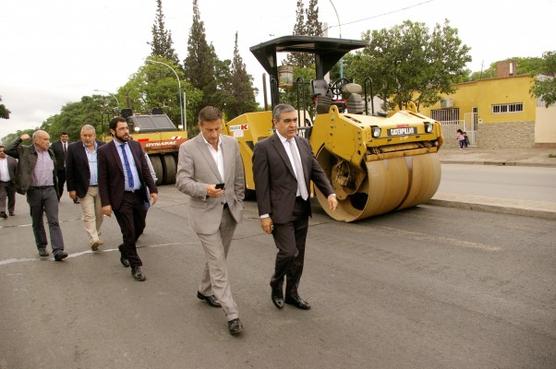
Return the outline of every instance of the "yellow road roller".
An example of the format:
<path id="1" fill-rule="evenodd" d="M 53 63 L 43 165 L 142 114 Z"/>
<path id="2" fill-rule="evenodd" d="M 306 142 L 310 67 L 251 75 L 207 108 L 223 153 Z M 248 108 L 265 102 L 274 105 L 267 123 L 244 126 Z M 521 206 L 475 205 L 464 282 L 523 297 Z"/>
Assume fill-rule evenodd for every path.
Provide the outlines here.
<path id="1" fill-rule="evenodd" d="M 411 110 L 402 110 L 390 115 L 367 114 L 369 95 L 361 95 L 362 87 L 344 80 L 328 83 L 323 77 L 346 52 L 366 46 L 363 41 L 305 36 L 283 36 L 249 48 L 269 74 L 272 107 L 279 103 L 279 79 L 277 61 L 277 52 L 306 52 L 315 54 L 316 78 L 309 83 L 316 113 L 314 119 L 298 118 L 300 134 L 309 140 L 314 154 L 326 173 L 334 188 L 339 202 L 338 208 L 333 212 L 328 210 L 326 198 L 314 187 L 314 192 L 323 209 L 335 220 L 350 222 L 427 202 L 437 190 L 440 180 L 440 163 L 437 152 L 442 143 L 441 128 L 439 123 L 430 118 Z M 244 113 L 225 123 L 225 132 L 238 140 L 246 175 L 246 189 L 253 190 L 252 158 L 254 145 L 259 141 L 273 134 L 271 111 Z M 304 107 L 296 107 L 301 114 L 305 112 Z"/>

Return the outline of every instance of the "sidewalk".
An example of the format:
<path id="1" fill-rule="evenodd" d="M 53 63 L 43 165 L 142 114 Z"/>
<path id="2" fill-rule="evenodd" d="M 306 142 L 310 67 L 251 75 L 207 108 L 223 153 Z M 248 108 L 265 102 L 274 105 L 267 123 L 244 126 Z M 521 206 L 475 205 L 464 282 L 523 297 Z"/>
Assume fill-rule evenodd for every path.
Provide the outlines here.
<path id="1" fill-rule="evenodd" d="M 448 149 L 440 148 L 439 153 L 440 159 L 443 164 L 471 164 L 494 165 L 519 166 L 556 167 L 556 148 L 509 149 L 489 150 L 475 148 L 459 149 Z"/>
<path id="2" fill-rule="evenodd" d="M 439 153 L 441 164 L 465 164 L 511 166 L 543 167 L 553 171 L 556 166 L 556 148 L 550 148 L 486 150 L 472 148 L 462 150 L 458 149 L 441 149 Z M 518 215 L 556 220 L 556 203 L 545 201 L 536 201 L 489 197 L 458 193 L 445 193 L 437 192 L 428 203 L 433 205 L 466 209 L 477 211 L 482 211 Z M 556 192 L 556 182 L 553 188 Z"/>

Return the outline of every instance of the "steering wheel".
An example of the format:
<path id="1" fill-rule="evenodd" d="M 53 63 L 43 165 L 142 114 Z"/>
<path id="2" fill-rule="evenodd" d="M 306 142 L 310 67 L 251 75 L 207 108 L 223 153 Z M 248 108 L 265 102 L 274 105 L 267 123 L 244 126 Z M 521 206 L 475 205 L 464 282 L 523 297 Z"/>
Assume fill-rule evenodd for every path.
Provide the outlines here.
<path id="1" fill-rule="evenodd" d="M 342 99 L 342 90 L 343 86 L 351 82 L 347 79 L 345 78 L 341 78 L 329 84 L 329 90 L 332 94 L 334 99 Z"/>

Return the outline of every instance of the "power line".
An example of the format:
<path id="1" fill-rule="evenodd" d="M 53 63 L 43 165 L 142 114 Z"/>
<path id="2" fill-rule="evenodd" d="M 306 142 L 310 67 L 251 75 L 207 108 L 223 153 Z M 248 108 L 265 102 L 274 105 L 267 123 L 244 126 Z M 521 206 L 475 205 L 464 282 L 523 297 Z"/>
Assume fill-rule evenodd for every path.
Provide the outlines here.
<path id="1" fill-rule="evenodd" d="M 383 13 L 369 17 L 364 18 L 344 23 L 327 27 L 327 29 L 334 28 L 332 27 L 337 27 L 349 25 L 360 22 L 366 21 L 387 15 L 393 14 L 414 8 L 434 1 L 436 0 L 426 0 L 428 1 L 423 1 L 418 3 L 394 10 Z"/>

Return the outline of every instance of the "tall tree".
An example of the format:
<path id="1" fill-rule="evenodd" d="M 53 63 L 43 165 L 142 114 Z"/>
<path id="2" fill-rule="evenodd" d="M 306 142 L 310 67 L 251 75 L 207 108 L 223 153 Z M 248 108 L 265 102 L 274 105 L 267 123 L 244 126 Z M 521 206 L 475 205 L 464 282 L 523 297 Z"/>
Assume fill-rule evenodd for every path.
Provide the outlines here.
<path id="1" fill-rule="evenodd" d="M 11 112 L 6 108 L 4 104 L 0 104 L 0 118 L 3 119 L 9 119 L 9 116 Z M 0 103 L 2 100 L 1 95 L 0 97 Z"/>
<path id="2" fill-rule="evenodd" d="M 319 21 L 319 13 L 318 0 L 309 0 L 309 4 L 306 11 L 306 19 L 307 19 L 305 28 L 306 30 L 306 34 L 310 36 L 322 36 L 323 34 L 322 22 Z"/>
<path id="3" fill-rule="evenodd" d="M 204 24 L 201 19 L 197 0 L 193 0 L 193 20 L 188 40 L 188 54 L 184 62 L 184 68 L 186 76 L 193 86 L 202 91 L 203 95 L 199 105 L 195 107 L 196 112 L 206 105 L 219 105 L 216 94 L 217 90 L 217 81 L 215 76 L 216 66 L 218 61 L 213 46 L 208 44 L 206 38 Z"/>
<path id="4" fill-rule="evenodd" d="M 173 47 L 173 43 L 170 30 L 166 30 L 162 8 L 162 0 L 157 0 L 157 7 L 156 18 L 152 28 L 151 55 L 154 56 L 159 56 L 169 60 L 179 65 L 179 60 Z"/>
<path id="5" fill-rule="evenodd" d="M 531 89 L 531 93 L 535 96 L 542 99 L 546 107 L 556 103 L 556 50 L 543 53 L 542 64 L 539 71 L 540 75 L 536 79 Z"/>
<path id="6" fill-rule="evenodd" d="M 305 11 L 304 7 L 303 0 L 297 0 L 296 9 L 296 22 L 293 29 L 293 35 L 308 35 L 307 30 L 307 26 L 305 22 Z M 289 53 L 287 60 L 287 64 L 292 65 L 299 68 L 306 67 L 310 67 L 314 62 L 314 58 L 312 55 L 305 53 Z"/>
<path id="7" fill-rule="evenodd" d="M 468 46 L 464 45 L 458 36 L 457 29 L 451 27 L 447 20 L 443 25 L 437 24 L 431 34 L 424 23 L 413 22 L 408 20 L 390 29 L 368 31 L 364 34 L 364 38 L 368 43 L 368 47 L 354 55 L 349 55 L 345 58 L 347 74 L 354 77 L 360 84 L 368 77 L 372 78 L 374 94 L 389 102 L 388 108 L 394 107 L 403 108 L 410 102 L 414 102 L 418 108 L 422 105 L 429 106 L 440 100 L 440 94 L 447 94 L 454 91 L 453 84 L 461 81 L 466 74 L 465 64 L 471 60 Z"/>
<path id="8" fill-rule="evenodd" d="M 229 119 L 231 119 L 246 112 L 255 111 L 257 108 L 257 104 L 255 100 L 255 94 L 253 86 L 253 77 L 247 73 L 246 67 L 239 52 L 238 43 L 238 34 L 236 31 L 231 71 L 231 100 L 226 109 Z"/>

